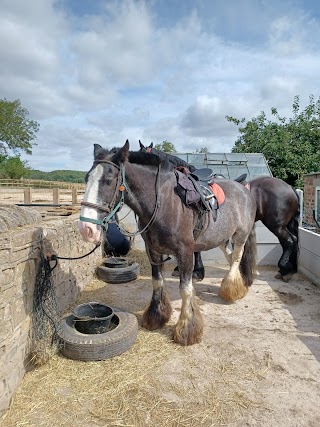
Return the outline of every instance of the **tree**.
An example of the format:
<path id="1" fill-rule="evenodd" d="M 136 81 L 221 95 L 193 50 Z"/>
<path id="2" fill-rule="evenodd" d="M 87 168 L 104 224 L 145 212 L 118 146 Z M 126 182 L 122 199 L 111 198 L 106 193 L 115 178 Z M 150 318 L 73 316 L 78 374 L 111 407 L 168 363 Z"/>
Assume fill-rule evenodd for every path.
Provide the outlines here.
<path id="1" fill-rule="evenodd" d="M 172 143 L 166 140 L 160 144 L 156 144 L 154 147 L 155 149 L 168 153 L 176 153 L 177 151 Z"/>
<path id="2" fill-rule="evenodd" d="M 209 153 L 209 149 L 206 147 L 201 147 L 203 148 L 196 149 L 195 153 L 205 153 L 205 154 Z"/>
<path id="3" fill-rule="evenodd" d="M 77 183 L 84 183 L 85 181 L 86 172 L 82 171 L 60 170 L 56 170 L 49 172 L 45 172 L 33 169 L 31 169 L 28 177 L 31 179 L 41 180 L 54 181 L 68 182 Z"/>
<path id="4" fill-rule="evenodd" d="M 276 108 L 271 108 L 271 114 L 277 121 L 267 119 L 266 114 L 262 111 L 259 115 L 248 121 L 244 118 L 239 120 L 230 116 L 226 116 L 227 120 L 237 125 L 240 133 L 231 152 L 256 153 L 263 153 L 267 160 L 272 173 L 276 177 L 280 178 L 292 185 L 298 187 L 303 186 L 303 175 L 307 173 L 318 171 L 320 166 L 320 98 L 315 102 L 312 94 L 309 98 L 309 103 L 303 111 L 300 111 L 299 96 L 295 96 L 293 106 L 293 117 L 289 119 L 280 117 Z"/>
<path id="5" fill-rule="evenodd" d="M 30 173 L 30 169 L 26 161 L 21 161 L 19 156 L 12 157 L 4 156 L 0 155 L 0 178 L 18 179 L 28 176 Z"/>
<path id="6" fill-rule="evenodd" d="M 35 121 L 28 119 L 29 112 L 26 108 L 22 107 L 19 99 L 14 101 L 7 101 L 5 98 L 0 100 L 0 154 L 4 155 L 8 155 L 8 150 L 12 150 L 17 155 L 20 149 L 28 154 L 32 154 L 32 146 L 37 144 L 33 142 L 39 129 L 39 124 Z"/>

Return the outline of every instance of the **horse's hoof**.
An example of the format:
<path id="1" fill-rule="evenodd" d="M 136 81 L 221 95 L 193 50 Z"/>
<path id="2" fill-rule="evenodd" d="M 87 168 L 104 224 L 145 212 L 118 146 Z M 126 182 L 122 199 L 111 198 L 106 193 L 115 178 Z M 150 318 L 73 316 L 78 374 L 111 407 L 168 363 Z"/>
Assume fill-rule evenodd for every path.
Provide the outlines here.
<path id="1" fill-rule="evenodd" d="M 282 276 L 280 272 L 278 272 L 275 276 L 276 279 L 282 279 Z"/>
<path id="2" fill-rule="evenodd" d="M 179 323 L 173 327 L 173 341 L 183 346 L 188 346 L 196 344 L 201 342 L 203 333 L 203 326 L 202 321 L 199 325 L 193 324 L 189 325 L 185 328 L 181 330 Z"/>
<path id="3" fill-rule="evenodd" d="M 204 279 L 204 275 L 202 274 L 197 273 L 193 273 L 192 278 L 193 282 L 199 282 L 203 280 Z"/>
<path id="4" fill-rule="evenodd" d="M 155 330 L 164 326 L 168 322 L 170 318 L 172 313 L 172 309 L 170 300 L 167 292 L 163 288 L 161 293 L 159 290 L 154 291 L 149 307 L 145 310 L 142 317 L 141 326 L 149 330 Z"/>
<path id="5" fill-rule="evenodd" d="M 286 283 L 292 278 L 293 274 L 286 274 L 288 275 L 282 276 L 282 278 L 283 282 L 287 282 Z"/>

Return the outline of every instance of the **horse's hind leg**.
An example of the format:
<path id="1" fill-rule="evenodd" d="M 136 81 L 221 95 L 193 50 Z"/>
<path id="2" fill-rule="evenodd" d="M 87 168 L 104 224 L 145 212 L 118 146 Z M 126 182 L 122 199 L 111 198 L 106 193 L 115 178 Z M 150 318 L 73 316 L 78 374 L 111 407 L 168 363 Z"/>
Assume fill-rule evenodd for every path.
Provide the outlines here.
<path id="1" fill-rule="evenodd" d="M 154 330 L 163 327 L 167 323 L 170 318 L 172 313 L 172 309 L 169 297 L 164 287 L 164 282 L 161 270 L 163 266 L 156 265 L 152 265 L 152 279 L 153 289 L 152 298 L 150 303 L 148 307 L 143 314 L 142 323 L 142 327 L 143 327 L 149 330 Z"/>
<path id="2" fill-rule="evenodd" d="M 278 230 L 273 230 L 273 232 L 278 238 L 282 248 L 283 252 L 281 257 L 278 263 L 279 271 L 275 278 L 280 278 L 287 283 L 291 278 L 293 274 L 297 272 L 296 263 L 291 262 L 294 256 L 296 257 L 297 249 L 296 237 L 289 233 L 286 228 L 281 228 Z"/>
<path id="3" fill-rule="evenodd" d="M 182 305 L 179 319 L 173 330 L 173 337 L 174 341 L 182 345 L 192 345 L 201 341 L 203 332 L 203 321 L 197 302 L 192 282 L 192 253 L 183 258 L 179 263 L 180 279 L 180 293 L 182 300 Z"/>
<path id="4" fill-rule="evenodd" d="M 243 298 L 246 294 L 249 288 L 245 284 L 239 269 L 242 256 L 243 255 L 244 245 L 238 245 L 234 244 L 234 249 L 231 255 L 231 264 L 230 269 L 223 279 L 221 285 L 219 293 L 220 297 L 227 301 L 234 301 Z"/>
<path id="5" fill-rule="evenodd" d="M 192 275 L 193 281 L 202 281 L 204 278 L 205 272 L 201 256 L 201 252 L 195 252 L 194 255 L 194 267 Z"/>

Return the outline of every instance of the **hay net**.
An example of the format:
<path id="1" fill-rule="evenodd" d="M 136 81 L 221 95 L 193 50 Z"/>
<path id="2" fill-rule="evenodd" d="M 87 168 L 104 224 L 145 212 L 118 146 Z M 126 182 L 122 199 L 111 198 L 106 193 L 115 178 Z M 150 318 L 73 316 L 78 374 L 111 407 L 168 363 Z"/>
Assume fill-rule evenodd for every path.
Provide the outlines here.
<path id="1" fill-rule="evenodd" d="M 32 325 L 31 332 L 31 352 L 32 362 L 37 365 L 43 364 L 49 359 L 50 355 L 57 352 L 60 347 L 58 336 L 61 326 L 60 315 L 61 311 L 57 299 L 54 287 L 51 278 L 51 273 L 58 263 L 55 259 L 55 264 L 52 266 L 42 250 L 40 252 L 40 261 L 37 272 L 34 292 L 33 303 Z"/>

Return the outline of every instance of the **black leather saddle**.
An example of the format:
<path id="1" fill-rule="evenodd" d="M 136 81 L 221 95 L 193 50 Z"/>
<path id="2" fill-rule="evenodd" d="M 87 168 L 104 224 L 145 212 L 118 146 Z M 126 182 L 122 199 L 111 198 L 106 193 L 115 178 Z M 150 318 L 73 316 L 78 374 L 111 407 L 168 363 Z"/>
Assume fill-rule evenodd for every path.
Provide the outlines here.
<path id="1" fill-rule="evenodd" d="M 203 168 L 201 169 L 197 169 L 191 173 L 191 176 L 195 179 L 199 181 L 207 182 L 211 180 L 213 177 L 213 170 L 209 168 Z"/>
<path id="2" fill-rule="evenodd" d="M 212 211 L 214 220 L 216 220 L 216 211 L 218 207 L 217 201 L 215 197 L 210 188 L 210 184 L 214 182 L 213 170 L 210 168 L 200 168 L 202 169 L 197 169 L 188 175 L 188 177 L 192 182 L 195 188 L 199 194 L 202 205 L 205 211 Z"/>
<path id="3" fill-rule="evenodd" d="M 247 174 L 243 174 L 233 180 L 237 182 L 238 182 L 242 184 L 245 184 L 246 182 Z M 217 179 L 221 178 L 223 179 L 227 179 L 224 175 L 220 174 L 215 174 L 214 173 L 213 178 L 217 178 Z"/>

